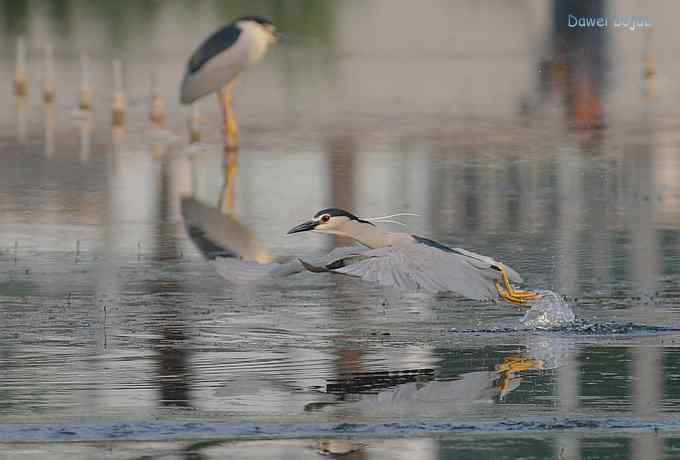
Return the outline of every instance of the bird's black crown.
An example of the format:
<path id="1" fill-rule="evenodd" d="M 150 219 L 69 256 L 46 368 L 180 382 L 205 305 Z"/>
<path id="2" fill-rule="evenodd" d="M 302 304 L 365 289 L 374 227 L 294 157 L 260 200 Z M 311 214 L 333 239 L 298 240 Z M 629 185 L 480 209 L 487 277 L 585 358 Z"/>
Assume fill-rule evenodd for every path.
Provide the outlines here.
<path id="1" fill-rule="evenodd" d="M 338 217 L 343 216 L 356 221 L 373 225 L 373 223 L 362 219 L 351 213 L 347 211 L 337 208 L 327 208 L 322 210 L 321 210 L 314 215 L 314 218 L 317 218 L 325 214 L 327 214 L 332 217 Z"/>
<path id="2" fill-rule="evenodd" d="M 238 21 L 252 21 L 262 25 L 273 25 L 271 21 L 263 17 L 254 15 L 249 15 L 251 16 L 245 16 L 238 19 Z"/>

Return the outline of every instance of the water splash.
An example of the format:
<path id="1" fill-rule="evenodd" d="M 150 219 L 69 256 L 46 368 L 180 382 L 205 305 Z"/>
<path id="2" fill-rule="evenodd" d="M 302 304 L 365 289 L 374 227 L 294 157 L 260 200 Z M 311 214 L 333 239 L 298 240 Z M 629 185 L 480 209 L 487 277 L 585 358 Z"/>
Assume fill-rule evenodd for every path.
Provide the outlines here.
<path id="1" fill-rule="evenodd" d="M 535 329 L 550 329 L 571 324 L 575 321 L 575 315 L 567 302 L 554 292 L 547 290 L 536 291 L 542 296 L 529 302 L 530 308 L 520 322 L 525 326 Z"/>

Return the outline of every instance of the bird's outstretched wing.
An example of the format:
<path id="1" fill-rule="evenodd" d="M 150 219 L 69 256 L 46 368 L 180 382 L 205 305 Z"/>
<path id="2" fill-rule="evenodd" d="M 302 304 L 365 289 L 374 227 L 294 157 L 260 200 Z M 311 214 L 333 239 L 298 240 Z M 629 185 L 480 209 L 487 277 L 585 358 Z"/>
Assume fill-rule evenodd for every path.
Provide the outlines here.
<path id="1" fill-rule="evenodd" d="M 493 266 L 498 267 L 502 265 L 506 270 L 510 280 L 516 283 L 522 283 L 522 278 L 517 272 L 510 267 L 497 261 L 490 257 L 486 256 L 461 248 L 452 248 L 435 241 L 415 235 L 411 235 L 418 244 L 422 244 L 442 251 L 447 253 L 451 253 L 466 257 L 470 259 L 469 262 L 481 268 L 488 266 Z"/>
<path id="2" fill-rule="evenodd" d="M 523 281 L 522 277 L 512 268 L 505 264 L 503 264 L 490 257 L 486 256 L 466 250 L 462 248 L 453 248 L 454 250 L 463 255 L 472 259 L 474 259 L 480 262 L 482 267 L 489 266 L 493 266 L 497 267 L 502 266 L 506 269 L 508 276 L 511 281 L 515 283 L 522 283 Z"/>
<path id="3" fill-rule="evenodd" d="M 494 282 L 500 279 L 499 263 L 490 258 L 466 251 L 462 253 L 444 251 L 425 244 L 414 243 L 369 250 L 351 252 L 325 265 L 326 271 L 348 275 L 384 286 L 408 290 L 420 290 L 432 293 L 453 292 L 472 299 L 486 300 L 499 298 Z M 513 277 L 519 278 L 515 271 Z"/>
<path id="4" fill-rule="evenodd" d="M 299 273 L 314 267 L 323 267 L 343 258 L 359 249 L 358 247 L 340 247 L 326 254 L 306 257 L 304 262 L 300 259 L 285 258 L 274 261 L 261 263 L 253 260 L 245 260 L 237 256 L 217 257 L 212 261 L 217 273 L 233 284 L 243 285 L 264 283 Z"/>

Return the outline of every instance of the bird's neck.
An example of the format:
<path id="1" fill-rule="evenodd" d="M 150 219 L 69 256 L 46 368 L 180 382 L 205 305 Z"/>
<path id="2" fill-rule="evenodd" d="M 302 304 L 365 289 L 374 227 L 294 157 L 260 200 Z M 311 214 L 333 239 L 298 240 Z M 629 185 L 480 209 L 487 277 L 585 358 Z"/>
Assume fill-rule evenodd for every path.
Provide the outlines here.
<path id="1" fill-rule="evenodd" d="M 352 220 L 344 224 L 337 234 L 350 238 L 372 249 L 380 248 L 390 246 L 394 244 L 394 234 L 390 232 L 385 232 L 372 225 Z"/>

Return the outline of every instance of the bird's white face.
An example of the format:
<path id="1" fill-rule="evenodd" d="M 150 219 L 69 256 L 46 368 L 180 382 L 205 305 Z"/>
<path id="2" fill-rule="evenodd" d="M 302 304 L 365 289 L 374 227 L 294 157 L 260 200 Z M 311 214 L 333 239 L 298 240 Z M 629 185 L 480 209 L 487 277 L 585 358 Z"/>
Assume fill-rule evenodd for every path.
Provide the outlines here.
<path id="1" fill-rule="evenodd" d="M 326 213 L 316 216 L 311 220 L 317 224 L 312 231 L 320 233 L 335 234 L 343 234 L 340 229 L 351 220 L 348 217 L 342 216 L 332 216 Z"/>
<path id="2" fill-rule="evenodd" d="M 260 60 L 264 55 L 269 47 L 275 40 L 274 26 L 270 24 L 261 24 L 252 20 L 242 20 L 237 23 L 243 32 L 244 42 L 247 43 L 247 64 L 250 65 Z"/>
<path id="3" fill-rule="evenodd" d="M 292 229 L 287 233 L 296 233 L 308 231 L 329 234 L 344 235 L 343 228 L 350 220 L 347 216 L 333 216 L 328 213 L 321 213 L 316 215 L 311 220 L 301 223 Z"/>
<path id="4" fill-rule="evenodd" d="M 270 24 L 262 24 L 252 20 L 239 21 L 239 25 L 243 30 L 247 30 L 255 36 L 257 41 L 267 45 L 275 43 L 277 40 L 276 29 L 274 25 Z"/>

